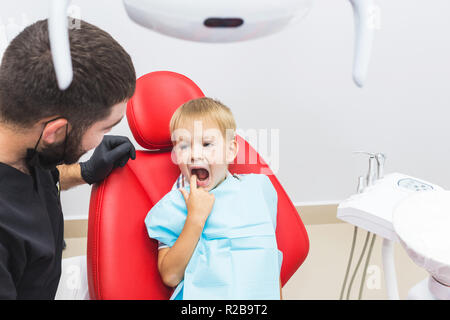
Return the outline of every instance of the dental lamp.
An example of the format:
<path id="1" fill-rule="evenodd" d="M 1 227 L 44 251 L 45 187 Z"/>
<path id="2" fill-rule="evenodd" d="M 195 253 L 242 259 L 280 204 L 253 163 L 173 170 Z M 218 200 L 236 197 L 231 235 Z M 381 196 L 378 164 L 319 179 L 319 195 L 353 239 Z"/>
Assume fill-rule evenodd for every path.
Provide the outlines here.
<path id="1" fill-rule="evenodd" d="M 231 42 L 247 40 L 262 37 L 279 31 L 300 20 L 308 13 L 311 6 L 312 0 L 198 0 L 191 1 L 181 0 L 123 0 L 124 6 L 129 17 L 138 24 L 165 35 L 187 40 L 205 42 Z M 61 90 L 67 89 L 71 83 L 73 76 L 68 35 L 67 8 L 71 0 L 52 0 L 49 19 L 49 35 L 53 61 L 58 84 Z M 374 0 L 349 0 L 353 8 L 355 25 L 353 79 L 357 86 L 362 87 L 366 77 L 370 56 L 374 30 L 373 19 Z"/>

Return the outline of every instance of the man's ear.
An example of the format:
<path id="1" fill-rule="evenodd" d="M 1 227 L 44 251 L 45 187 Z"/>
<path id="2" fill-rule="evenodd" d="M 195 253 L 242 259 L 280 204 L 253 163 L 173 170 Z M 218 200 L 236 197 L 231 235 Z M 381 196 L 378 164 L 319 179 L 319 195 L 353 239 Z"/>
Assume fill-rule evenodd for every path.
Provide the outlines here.
<path id="1" fill-rule="evenodd" d="M 66 126 L 68 123 L 67 119 L 61 118 L 50 122 L 51 123 L 47 123 L 43 131 L 42 138 L 43 142 L 46 144 L 53 144 L 57 142 L 59 142 L 65 139 L 66 131 Z"/>

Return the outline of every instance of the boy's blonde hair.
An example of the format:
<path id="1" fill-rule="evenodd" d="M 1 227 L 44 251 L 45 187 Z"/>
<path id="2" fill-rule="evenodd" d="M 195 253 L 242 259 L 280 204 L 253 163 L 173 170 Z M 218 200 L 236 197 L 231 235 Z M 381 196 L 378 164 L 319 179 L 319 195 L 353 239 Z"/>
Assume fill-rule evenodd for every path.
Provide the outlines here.
<path id="1" fill-rule="evenodd" d="M 194 99 L 185 103 L 178 108 L 173 115 L 170 122 L 170 130 L 171 134 L 179 127 L 183 120 L 202 120 L 207 119 L 216 122 L 225 140 L 228 132 L 229 138 L 234 139 L 236 129 L 236 125 L 234 117 L 230 109 L 219 101 L 208 97 L 201 97 L 203 98 Z"/>

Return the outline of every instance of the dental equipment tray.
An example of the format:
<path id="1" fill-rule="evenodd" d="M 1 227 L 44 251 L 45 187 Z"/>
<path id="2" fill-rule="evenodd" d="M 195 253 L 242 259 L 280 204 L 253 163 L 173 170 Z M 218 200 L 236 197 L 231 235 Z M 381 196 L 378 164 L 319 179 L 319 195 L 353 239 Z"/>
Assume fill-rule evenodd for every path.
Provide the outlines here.
<path id="1" fill-rule="evenodd" d="M 392 215 L 396 206 L 408 196 L 417 192 L 428 192 L 436 190 L 444 190 L 441 187 L 400 173 L 393 173 L 387 175 L 370 186 L 365 188 L 362 193 L 355 194 L 350 197 L 339 204 L 337 211 L 337 218 L 378 235 L 384 238 L 397 241 L 397 237 L 392 224 Z"/>

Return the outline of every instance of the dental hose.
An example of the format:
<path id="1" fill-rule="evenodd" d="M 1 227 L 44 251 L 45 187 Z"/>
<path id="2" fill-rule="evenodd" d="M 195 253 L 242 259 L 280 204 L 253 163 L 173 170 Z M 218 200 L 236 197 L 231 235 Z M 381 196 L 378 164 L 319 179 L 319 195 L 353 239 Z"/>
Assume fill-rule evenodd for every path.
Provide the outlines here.
<path id="1" fill-rule="evenodd" d="M 370 234 L 372 233 L 368 232 L 367 233 L 364 244 L 363 249 L 352 276 L 351 280 L 349 284 L 349 289 L 348 287 L 346 299 L 348 300 L 350 295 L 352 285 L 355 278 L 363 257 L 367 248 L 367 246 Z"/>
<path id="2" fill-rule="evenodd" d="M 351 264 L 353 257 L 354 250 L 357 236 L 358 227 L 355 226 L 353 236 L 351 249 L 349 258 L 345 275 L 343 284 L 341 290 L 339 299 L 342 300 L 343 298 L 344 293 L 350 269 Z"/>
<path id="3" fill-rule="evenodd" d="M 376 234 L 372 234 L 372 238 L 369 249 L 364 268 L 359 291 L 358 300 L 361 300 L 364 286 L 366 274 L 370 259 L 373 247 L 375 242 Z"/>

